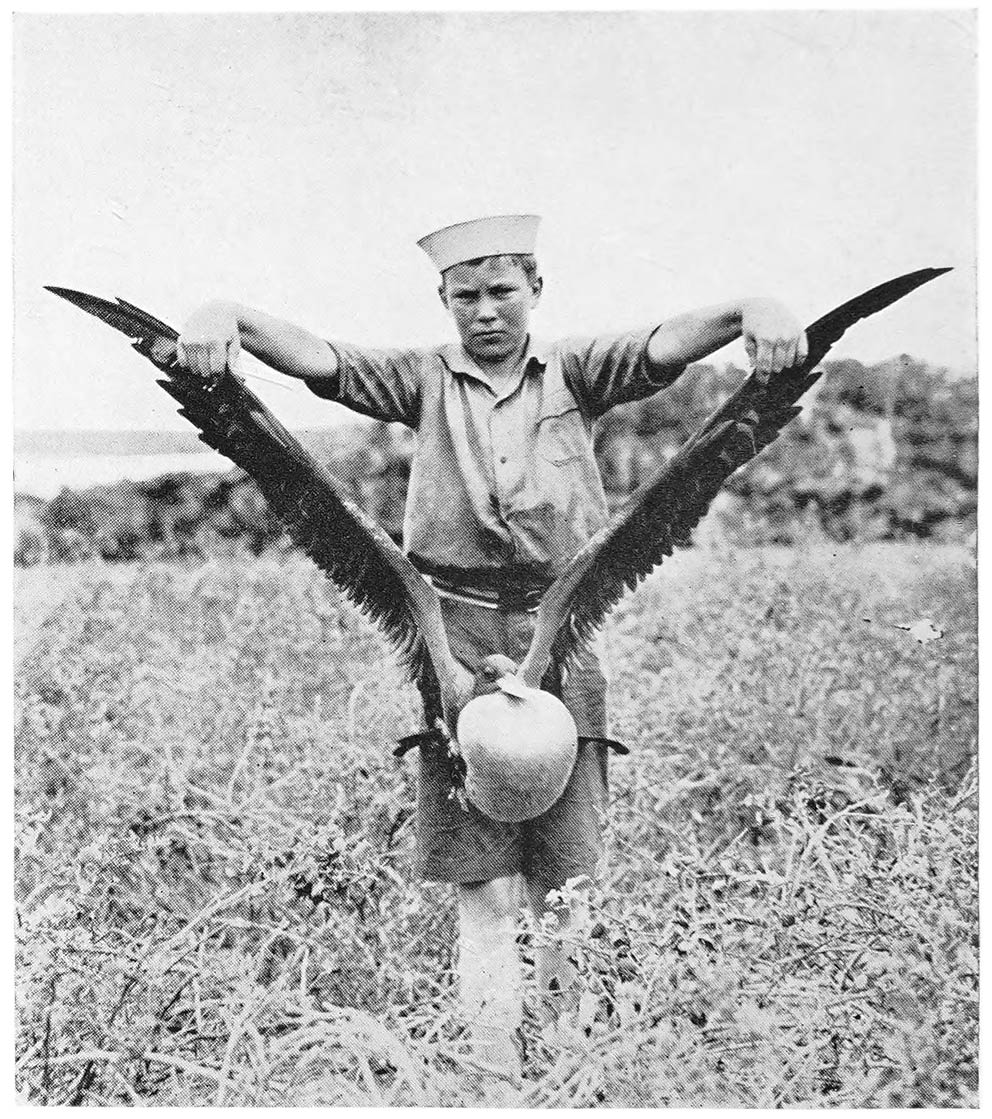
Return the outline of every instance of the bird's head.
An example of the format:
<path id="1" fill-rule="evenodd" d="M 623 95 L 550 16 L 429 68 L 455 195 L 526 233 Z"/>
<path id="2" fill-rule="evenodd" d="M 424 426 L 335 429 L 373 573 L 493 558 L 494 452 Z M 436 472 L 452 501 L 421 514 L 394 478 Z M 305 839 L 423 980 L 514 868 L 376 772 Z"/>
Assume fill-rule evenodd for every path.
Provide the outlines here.
<path id="1" fill-rule="evenodd" d="M 518 665 L 507 656 L 499 654 L 493 654 L 483 659 L 475 675 L 473 696 L 478 696 L 492 694 L 498 690 L 500 680 L 516 673 Z"/>

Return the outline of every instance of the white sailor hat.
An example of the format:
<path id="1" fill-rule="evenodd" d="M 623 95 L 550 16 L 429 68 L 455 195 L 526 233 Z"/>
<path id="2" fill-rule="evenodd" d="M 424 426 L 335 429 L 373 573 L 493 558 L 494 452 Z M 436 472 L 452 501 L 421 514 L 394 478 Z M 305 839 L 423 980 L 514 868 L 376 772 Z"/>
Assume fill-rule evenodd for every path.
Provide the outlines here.
<path id="1" fill-rule="evenodd" d="M 441 273 L 454 265 L 474 259 L 511 254 L 534 254 L 540 216 L 532 215 L 500 215 L 480 218 L 447 226 L 426 235 L 417 242 Z"/>

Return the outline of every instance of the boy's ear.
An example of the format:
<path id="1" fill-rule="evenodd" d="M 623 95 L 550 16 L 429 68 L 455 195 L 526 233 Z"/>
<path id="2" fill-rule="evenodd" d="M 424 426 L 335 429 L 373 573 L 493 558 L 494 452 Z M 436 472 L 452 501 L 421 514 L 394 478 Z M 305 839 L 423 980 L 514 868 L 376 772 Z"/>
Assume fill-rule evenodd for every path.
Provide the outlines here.
<path id="1" fill-rule="evenodd" d="M 448 309 L 448 303 L 446 295 L 445 286 L 444 282 L 442 281 L 437 290 L 441 302 L 445 309 Z"/>
<path id="2" fill-rule="evenodd" d="M 532 297 L 531 306 L 536 307 L 543 291 L 543 277 L 538 275 L 532 284 Z"/>

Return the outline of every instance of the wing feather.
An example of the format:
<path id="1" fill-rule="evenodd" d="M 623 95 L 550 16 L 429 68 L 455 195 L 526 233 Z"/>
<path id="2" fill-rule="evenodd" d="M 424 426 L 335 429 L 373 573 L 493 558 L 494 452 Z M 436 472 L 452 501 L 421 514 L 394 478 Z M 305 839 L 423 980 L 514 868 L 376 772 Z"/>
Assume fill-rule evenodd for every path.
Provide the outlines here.
<path id="1" fill-rule="evenodd" d="M 800 368 L 762 383 L 752 374 L 709 418 L 699 431 L 617 510 L 606 526 L 582 549 L 542 598 L 532 645 L 520 670 L 526 682 L 536 687 L 551 661 L 564 665 L 586 643 L 626 591 L 632 589 L 678 547 L 690 545 L 691 534 L 730 475 L 761 452 L 801 410 L 796 401 L 821 377 L 820 362 L 834 344 L 852 324 L 886 307 L 949 269 L 924 269 L 888 281 L 848 301 L 812 324 L 807 330 L 808 356 Z"/>
<path id="2" fill-rule="evenodd" d="M 135 340 L 134 348 L 148 358 L 166 375 L 157 383 L 179 403 L 179 413 L 198 429 L 200 439 L 252 475 L 270 506 L 286 526 L 293 539 L 362 611 L 378 623 L 396 648 L 423 697 L 429 726 L 452 701 L 458 675 L 444 631 L 436 593 L 380 527 L 339 493 L 331 476 L 234 373 L 227 372 L 213 387 L 175 362 L 177 331 L 122 299 L 114 303 L 70 289 L 48 288 Z"/>

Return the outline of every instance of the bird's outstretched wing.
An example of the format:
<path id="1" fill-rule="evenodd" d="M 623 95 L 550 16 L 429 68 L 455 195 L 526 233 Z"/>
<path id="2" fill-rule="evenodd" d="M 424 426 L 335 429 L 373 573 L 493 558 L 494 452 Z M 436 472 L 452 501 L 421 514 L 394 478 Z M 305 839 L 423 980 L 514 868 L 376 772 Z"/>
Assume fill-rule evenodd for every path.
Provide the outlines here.
<path id="1" fill-rule="evenodd" d="M 729 476 L 764 449 L 800 411 L 796 402 L 818 379 L 822 371 L 817 368 L 830 348 L 852 324 L 881 310 L 949 269 L 923 269 L 888 281 L 848 301 L 813 323 L 807 330 L 808 356 L 801 366 L 763 383 L 753 374 L 710 416 L 698 433 L 621 505 L 606 526 L 582 549 L 542 598 L 532 645 L 519 671 L 528 685 L 537 686 L 551 660 L 563 664 L 576 653 L 602 623 L 610 609 L 676 547 L 690 544 L 690 535 Z"/>
<path id="2" fill-rule="evenodd" d="M 293 538 L 356 605 L 378 623 L 397 648 L 424 699 L 429 726 L 437 716 L 449 715 L 460 680 L 445 634 L 436 592 L 421 576 L 388 535 L 354 505 L 339 494 L 331 476 L 279 422 L 238 376 L 228 371 L 212 386 L 176 362 L 177 331 L 121 298 L 115 303 L 66 288 L 47 288 L 135 340 L 133 348 L 151 360 L 165 376 L 158 383 L 180 404 L 179 412 L 198 429 L 200 438 L 250 474 Z"/>

